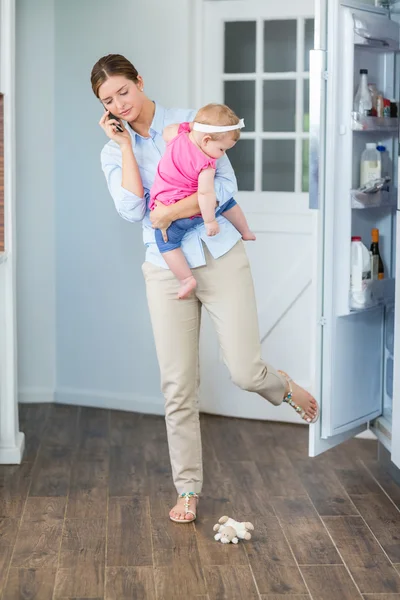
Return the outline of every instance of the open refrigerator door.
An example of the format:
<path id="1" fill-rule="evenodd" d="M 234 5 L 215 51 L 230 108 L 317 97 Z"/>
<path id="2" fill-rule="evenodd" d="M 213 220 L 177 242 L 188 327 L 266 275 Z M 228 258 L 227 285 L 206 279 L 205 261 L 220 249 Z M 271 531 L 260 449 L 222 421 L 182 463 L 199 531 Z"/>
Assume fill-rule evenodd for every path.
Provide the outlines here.
<path id="1" fill-rule="evenodd" d="M 319 52 L 323 51 L 326 57 L 325 69 L 311 71 L 310 116 L 311 125 L 310 156 L 310 208 L 317 210 L 318 232 L 318 263 L 316 267 L 316 288 L 321 317 L 318 327 L 317 377 L 322 419 L 310 429 L 310 455 L 314 456 L 338 444 L 366 428 L 368 423 L 381 416 L 393 393 L 393 326 L 394 322 L 398 120 L 395 110 L 399 98 L 396 74 L 396 59 L 399 49 L 399 25 L 390 19 L 388 11 L 358 3 L 319 2 L 319 46 L 314 53 L 314 65 Z M 358 111 L 355 101 L 361 78 L 366 76 L 382 104 L 382 113 Z M 369 160 L 367 151 L 378 153 L 377 147 L 383 149 L 388 167 L 384 177 L 382 169 L 371 185 L 371 177 L 364 180 L 363 160 Z M 366 254 L 360 280 L 361 295 L 355 294 L 356 274 L 352 238 L 358 243 L 363 242 Z M 372 267 L 377 261 L 370 258 L 371 235 L 379 235 L 379 253 L 382 266 L 380 273 Z M 392 112 L 383 112 L 389 98 L 393 101 Z"/>

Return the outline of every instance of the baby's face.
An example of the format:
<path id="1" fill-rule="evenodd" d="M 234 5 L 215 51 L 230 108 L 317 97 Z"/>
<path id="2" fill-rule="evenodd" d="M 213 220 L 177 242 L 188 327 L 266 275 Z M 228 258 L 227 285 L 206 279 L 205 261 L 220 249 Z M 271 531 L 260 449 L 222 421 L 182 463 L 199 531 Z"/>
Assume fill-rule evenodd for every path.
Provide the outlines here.
<path id="1" fill-rule="evenodd" d="M 218 159 L 224 155 L 226 151 L 232 148 L 236 143 L 232 136 L 228 133 L 219 139 L 215 140 L 211 139 L 209 135 L 204 135 L 201 146 L 203 151 L 211 158 Z"/>

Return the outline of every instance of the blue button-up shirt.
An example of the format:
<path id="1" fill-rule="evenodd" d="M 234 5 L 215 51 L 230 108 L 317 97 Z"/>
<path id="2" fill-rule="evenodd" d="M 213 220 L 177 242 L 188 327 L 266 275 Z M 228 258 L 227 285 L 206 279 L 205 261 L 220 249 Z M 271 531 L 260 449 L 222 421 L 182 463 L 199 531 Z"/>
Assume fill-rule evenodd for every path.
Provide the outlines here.
<path id="1" fill-rule="evenodd" d="M 146 247 L 146 260 L 160 267 L 168 268 L 155 242 L 155 233 L 149 218 L 149 210 L 150 190 L 153 184 L 159 161 L 165 150 L 166 144 L 162 137 L 163 129 L 170 124 L 193 121 L 195 115 L 194 111 L 182 109 L 165 109 L 157 103 L 154 116 L 149 133 L 151 137 L 145 138 L 136 133 L 129 127 L 127 128 L 131 136 L 133 149 L 140 172 L 144 189 L 144 197 L 139 197 L 122 187 L 122 157 L 119 145 L 111 139 L 104 147 L 101 154 L 101 162 L 109 190 L 114 201 L 117 210 L 121 217 L 132 222 L 142 222 L 144 243 Z M 235 227 L 221 215 L 217 217 L 221 232 L 212 238 L 206 235 L 204 224 L 198 225 L 185 234 L 182 244 L 182 249 L 191 268 L 199 267 L 206 263 L 201 239 L 203 240 L 213 257 L 217 259 L 229 251 L 241 237 Z M 223 156 L 217 162 L 215 181 L 215 189 L 218 202 L 222 205 L 234 196 L 237 191 L 237 184 L 235 174 L 227 157 Z"/>

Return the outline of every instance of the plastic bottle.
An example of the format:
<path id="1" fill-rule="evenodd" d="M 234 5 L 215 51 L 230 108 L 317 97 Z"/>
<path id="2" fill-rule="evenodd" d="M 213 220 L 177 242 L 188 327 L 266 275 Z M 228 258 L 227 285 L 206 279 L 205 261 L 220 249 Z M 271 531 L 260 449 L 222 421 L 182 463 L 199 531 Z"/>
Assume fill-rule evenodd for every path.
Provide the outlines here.
<path id="1" fill-rule="evenodd" d="M 392 178 L 392 166 L 390 156 L 385 146 L 380 142 L 376 146 L 377 151 L 380 152 L 381 158 L 381 177 L 388 177 Z M 382 188 L 387 191 L 389 190 L 389 183 Z"/>
<path id="2" fill-rule="evenodd" d="M 351 270 L 350 293 L 350 306 L 354 309 L 359 309 L 371 305 L 372 301 L 371 292 L 369 284 L 371 280 L 371 262 L 370 253 L 362 242 L 361 237 L 354 235 L 351 239 Z"/>
<path id="3" fill-rule="evenodd" d="M 360 69 L 360 81 L 354 100 L 354 105 L 353 110 L 361 116 L 370 116 L 372 109 L 372 99 L 370 91 L 368 87 L 368 69 Z"/>
<path id="4" fill-rule="evenodd" d="M 362 154 L 361 158 L 360 179 L 360 187 L 365 185 L 377 179 L 381 179 L 381 152 L 378 151 L 375 143 L 367 143 L 366 148 Z"/>

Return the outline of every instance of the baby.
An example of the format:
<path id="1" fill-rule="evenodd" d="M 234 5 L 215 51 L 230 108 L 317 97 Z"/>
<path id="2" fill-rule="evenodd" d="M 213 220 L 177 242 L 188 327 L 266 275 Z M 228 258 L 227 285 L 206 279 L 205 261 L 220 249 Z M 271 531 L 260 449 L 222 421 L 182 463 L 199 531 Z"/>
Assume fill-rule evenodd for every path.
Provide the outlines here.
<path id="1" fill-rule="evenodd" d="M 214 186 L 214 182 L 217 160 L 236 144 L 240 136 L 240 129 L 245 125 L 228 106 L 217 104 L 210 104 L 198 110 L 193 123 L 186 123 L 170 125 L 164 129 L 163 136 L 168 146 L 159 163 L 154 183 L 151 190 L 150 209 L 154 209 L 156 202 L 170 205 L 197 192 L 201 214 L 190 219 L 180 219 L 173 222 L 167 231 L 168 241 L 164 241 L 162 231 L 156 230 L 155 236 L 158 247 L 171 271 L 180 282 L 178 298 L 186 298 L 196 288 L 196 281 L 181 249 L 182 238 L 189 229 L 204 221 L 207 235 L 214 236 L 219 232 L 219 227 L 215 214 L 217 202 Z M 243 240 L 256 240 L 255 235 L 250 231 L 245 215 L 235 201 L 232 199 L 221 207 L 221 214 L 231 222 L 242 235 Z"/>

